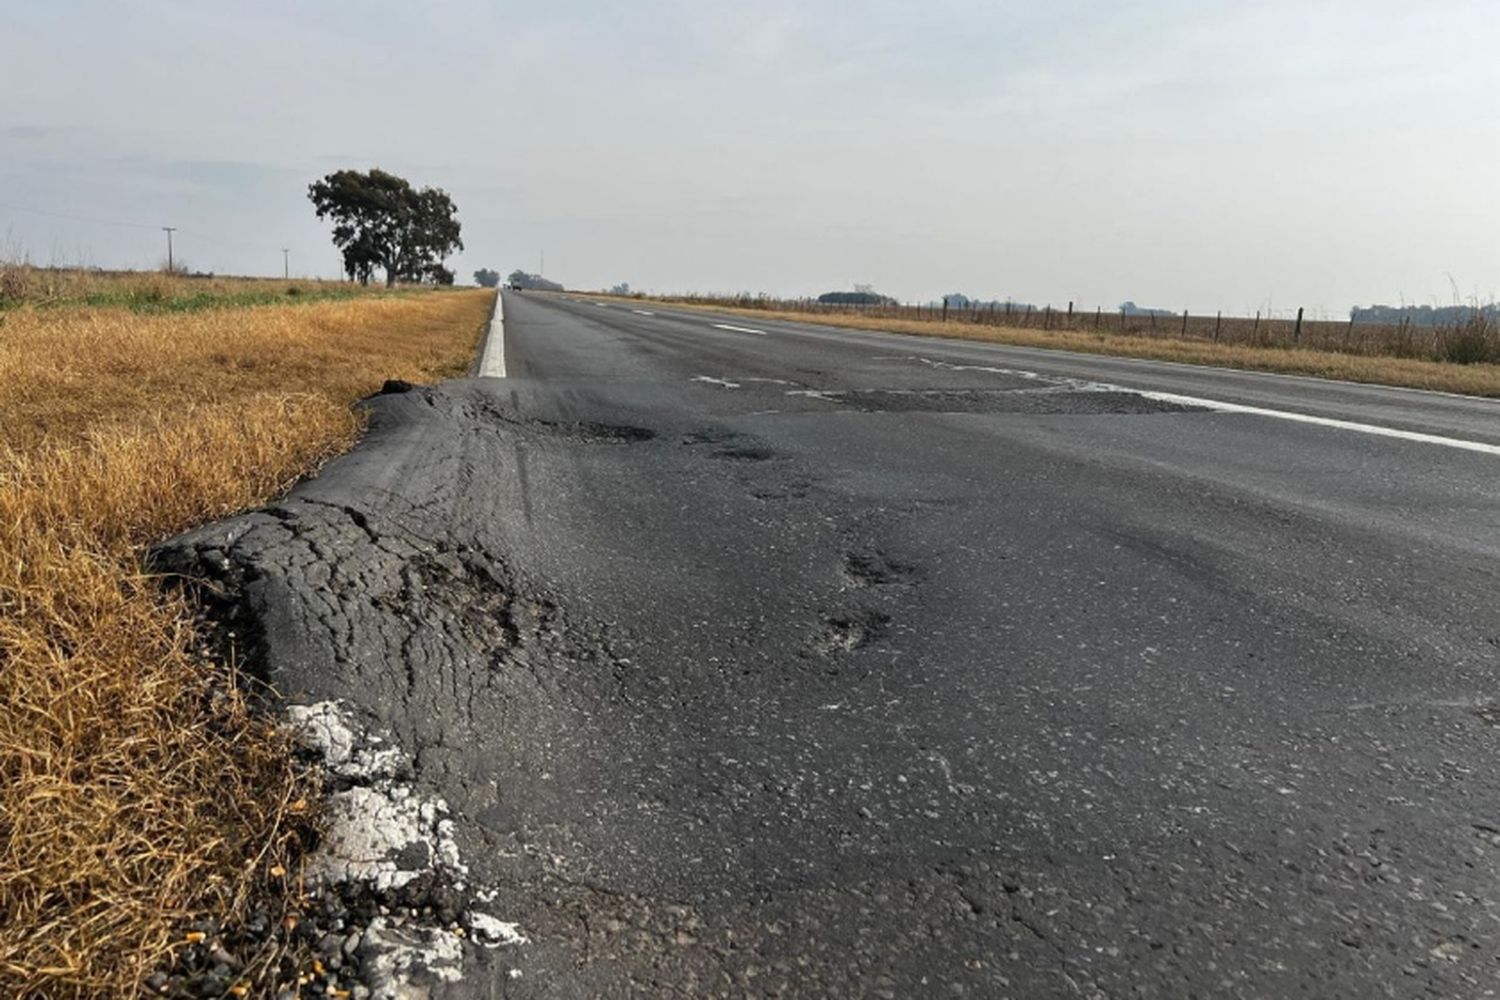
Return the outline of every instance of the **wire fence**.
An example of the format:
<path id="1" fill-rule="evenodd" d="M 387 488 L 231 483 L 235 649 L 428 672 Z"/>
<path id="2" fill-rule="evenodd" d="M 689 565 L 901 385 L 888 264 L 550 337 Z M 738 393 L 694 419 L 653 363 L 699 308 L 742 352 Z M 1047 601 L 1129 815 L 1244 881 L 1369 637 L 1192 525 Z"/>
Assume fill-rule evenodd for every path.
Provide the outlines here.
<path id="1" fill-rule="evenodd" d="M 866 304 L 821 302 L 815 299 L 780 299 L 763 296 L 684 295 L 671 298 L 684 303 L 820 315 L 860 316 L 884 320 L 976 325 L 1036 331 L 1180 340 L 1262 348 L 1305 349 L 1353 355 L 1406 358 L 1461 363 L 1500 363 L 1500 324 L 1492 310 L 1478 307 L 1463 311 L 1457 320 L 1438 325 L 1420 325 L 1405 317 L 1397 323 L 1362 322 L 1354 318 L 1338 321 L 1307 319 L 1302 308 L 1292 315 L 1169 314 L 1156 310 L 1079 310 L 1071 303 L 1061 308 L 1005 302 L 904 304 L 888 302 Z"/>

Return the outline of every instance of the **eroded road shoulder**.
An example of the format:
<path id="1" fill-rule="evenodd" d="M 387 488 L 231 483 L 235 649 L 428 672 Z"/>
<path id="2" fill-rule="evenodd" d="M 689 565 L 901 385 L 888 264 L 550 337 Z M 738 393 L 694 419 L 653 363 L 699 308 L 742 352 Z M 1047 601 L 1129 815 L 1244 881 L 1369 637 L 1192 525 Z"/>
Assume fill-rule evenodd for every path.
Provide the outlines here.
<path id="1" fill-rule="evenodd" d="M 465 982 L 465 968 L 511 977 L 520 974 L 508 960 L 527 938 L 506 913 L 500 890 L 465 859 L 493 850 L 475 819 L 502 809 L 532 786 L 549 732 L 565 733 L 588 696 L 573 697 L 627 666 L 611 650 L 608 629 L 570 620 L 546 591 L 520 576 L 494 540 L 518 529 L 525 448 L 629 441 L 652 436 L 647 432 L 580 421 L 518 418 L 469 382 L 426 390 L 395 383 L 368 403 L 373 426 L 358 448 L 272 506 L 177 537 L 153 552 L 154 567 L 191 587 L 206 608 L 224 652 L 288 700 L 288 720 L 330 774 L 329 833 L 307 872 L 326 900 L 304 918 L 328 934 L 323 960 L 376 997 L 418 997 Z"/>

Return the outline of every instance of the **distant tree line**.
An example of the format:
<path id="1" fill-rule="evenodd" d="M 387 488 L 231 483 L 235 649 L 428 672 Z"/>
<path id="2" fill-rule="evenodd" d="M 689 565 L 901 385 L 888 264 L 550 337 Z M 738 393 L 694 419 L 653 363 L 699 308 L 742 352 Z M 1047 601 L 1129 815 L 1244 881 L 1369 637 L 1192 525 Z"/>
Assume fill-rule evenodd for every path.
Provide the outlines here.
<path id="1" fill-rule="evenodd" d="M 1134 301 L 1126 301 L 1120 305 L 1119 310 L 1124 316 L 1141 316 L 1172 317 L 1178 315 L 1176 310 L 1138 306 Z"/>
<path id="2" fill-rule="evenodd" d="M 473 272 L 473 276 L 476 284 L 485 288 L 497 288 L 501 279 L 499 272 L 484 267 Z"/>
<path id="3" fill-rule="evenodd" d="M 891 298 L 869 290 L 860 290 L 851 292 L 829 292 L 818 296 L 817 302 L 825 304 L 848 305 L 877 305 L 894 304 L 895 300 Z"/>
<path id="4" fill-rule="evenodd" d="M 1458 305 L 1435 307 L 1427 305 L 1417 306 L 1401 306 L 1375 305 L 1351 308 L 1351 319 L 1358 323 L 1389 325 L 1398 325 L 1404 322 L 1411 326 L 1428 327 L 1455 327 L 1471 319 L 1477 314 L 1500 321 L 1500 305 L 1492 303 L 1481 307 Z"/>
<path id="5" fill-rule="evenodd" d="M 526 272 L 518 269 L 512 272 L 507 279 L 508 284 L 513 288 L 527 290 L 562 291 L 564 286 L 539 275 Z"/>
<path id="6" fill-rule="evenodd" d="M 1032 304 L 1012 299 L 1000 300 L 992 299 L 984 300 L 972 298 L 962 293 L 948 293 L 936 304 L 945 305 L 952 310 L 976 310 L 1022 312 L 1039 310 Z"/>

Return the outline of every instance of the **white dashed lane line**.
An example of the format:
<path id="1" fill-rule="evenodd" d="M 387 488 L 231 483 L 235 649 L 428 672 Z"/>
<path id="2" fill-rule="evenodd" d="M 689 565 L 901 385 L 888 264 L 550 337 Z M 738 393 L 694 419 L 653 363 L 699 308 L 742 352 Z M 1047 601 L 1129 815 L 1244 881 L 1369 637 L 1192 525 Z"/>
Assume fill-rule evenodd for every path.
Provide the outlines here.
<path id="1" fill-rule="evenodd" d="M 766 336 L 765 331 L 726 324 L 712 324 L 715 328 L 729 331 L 753 334 L 762 336 Z"/>

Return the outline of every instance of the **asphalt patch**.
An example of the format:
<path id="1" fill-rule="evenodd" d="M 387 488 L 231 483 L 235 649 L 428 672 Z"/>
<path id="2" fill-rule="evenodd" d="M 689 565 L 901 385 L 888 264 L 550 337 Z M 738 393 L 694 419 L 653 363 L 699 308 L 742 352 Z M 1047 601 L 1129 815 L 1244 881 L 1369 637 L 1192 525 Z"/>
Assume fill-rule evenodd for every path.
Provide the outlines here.
<path id="1" fill-rule="evenodd" d="M 1191 411 L 1192 407 L 1150 399 L 1134 393 L 1122 392 L 1047 388 L 998 390 L 963 389 L 959 390 L 934 389 L 920 390 L 869 389 L 821 392 L 821 397 L 844 407 L 864 412 L 921 412 L 944 413 L 1069 415 L 1140 415 Z"/>

